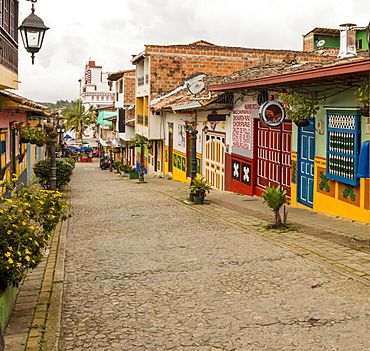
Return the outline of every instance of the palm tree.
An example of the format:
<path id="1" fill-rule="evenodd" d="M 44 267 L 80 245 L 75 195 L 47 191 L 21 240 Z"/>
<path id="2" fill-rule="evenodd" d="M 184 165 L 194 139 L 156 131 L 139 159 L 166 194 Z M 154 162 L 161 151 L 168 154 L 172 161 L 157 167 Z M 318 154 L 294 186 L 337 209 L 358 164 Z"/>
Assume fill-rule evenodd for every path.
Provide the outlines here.
<path id="1" fill-rule="evenodd" d="M 66 123 L 65 123 L 67 130 L 75 131 L 77 137 L 82 141 L 84 131 L 93 124 L 96 120 L 96 116 L 94 112 L 90 109 L 86 110 L 82 103 L 82 99 L 78 99 L 73 102 L 71 106 L 68 107 L 62 111 L 62 115 L 67 119 Z"/>

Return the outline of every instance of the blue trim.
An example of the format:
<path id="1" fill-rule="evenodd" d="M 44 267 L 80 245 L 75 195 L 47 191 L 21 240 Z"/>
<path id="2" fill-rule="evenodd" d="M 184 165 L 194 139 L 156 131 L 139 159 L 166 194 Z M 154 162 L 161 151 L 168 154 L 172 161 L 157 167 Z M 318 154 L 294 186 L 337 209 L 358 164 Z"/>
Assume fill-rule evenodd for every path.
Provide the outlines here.
<path id="1" fill-rule="evenodd" d="M 315 119 L 310 117 L 310 125 L 306 127 L 302 128 L 298 128 L 298 142 L 297 165 L 297 201 L 309 207 L 313 208 L 314 180 L 314 167 L 315 145 Z"/>
<path id="2" fill-rule="evenodd" d="M 326 113 L 327 125 L 326 148 L 327 152 L 326 173 L 326 177 L 330 179 L 354 186 L 359 185 L 359 179 L 357 174 L 359 159 L 359 153 L 361 130 L 360 115 L 351 113 L 349 110 L 347 115 L 354 116 L 354 129 L 338 128 L 330 127 L 329 122 L 329 117 L 330 113 Z M 347 152 L 343 152 L 348 147 Z M 354 148 L 349 149 L 350 145 Z M 338 107 L 337 110 L 342 109 Z"/>

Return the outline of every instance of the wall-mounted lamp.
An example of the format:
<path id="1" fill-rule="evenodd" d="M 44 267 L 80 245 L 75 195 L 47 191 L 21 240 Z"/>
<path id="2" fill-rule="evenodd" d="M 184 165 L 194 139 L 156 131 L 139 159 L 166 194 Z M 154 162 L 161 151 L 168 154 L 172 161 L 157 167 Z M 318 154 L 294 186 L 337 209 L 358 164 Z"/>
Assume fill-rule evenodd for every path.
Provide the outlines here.
<path id="1" fill-rule="evenodd" d="M 23 43 L 25 48 L 27 52 L 31 53 L 32 63 L 34 65 L 34 54 L 38 52 L 41 48 L 46 30 L 50 29 L 45 26 L 44 22 L 39 17 L 34 14 L 35 11 L 34 4 L 38 0 L 31 0 L 32 4 L 31 14 L 23 20 L 22 24 L 18 28 L 21 34 Z"/>
<path id="2" fill-rule="evenodd" d="M 317 120 L 315 130 L 319 133 L 317 134 L 323 135 L 324 133 L 324 122 L 322 121 L 318 121 Z"/>

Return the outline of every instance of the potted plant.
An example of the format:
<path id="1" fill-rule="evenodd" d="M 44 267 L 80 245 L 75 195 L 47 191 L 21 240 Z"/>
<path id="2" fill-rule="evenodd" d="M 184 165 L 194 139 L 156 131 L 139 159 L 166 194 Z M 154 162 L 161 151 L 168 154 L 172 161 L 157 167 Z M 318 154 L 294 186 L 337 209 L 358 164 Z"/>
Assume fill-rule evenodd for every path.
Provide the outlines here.
<path id="1" fill-rule="evenodd" d="M 34 128 L 33 127 L 33 132 L 30 138 L 30 142 L 33 144 L 35 144 L 40 147 L 44 145 L 45 145 L 46 142 L 48 137 L 46 133 L 46 131 L 42 130 L 44 131 L 39 132 Z"/>
<path id="2" fill-rule="evenodd" d="M 369 92 L 369 80 L 367 79 L 363 79 L 360 84 L 360 86 L 356 89 L 355 94 L 355 100 L 361 104 L 360 112 L 363 116 L 368 117 L 370 116 L 369 105 L 370 105 Z"/>
<path id="3" fill-rule="evenodd" d="M 204 176 L 199 176 L 201 177 L 194 178 L 190 187 L 190 191 L 194 196 L 194 203 L 198 204 L 202 204 L 206 195 L 206 193 L 209 193 L 212 187 L 210 183 L 208 183 L 208 182 Z"/>
<path id="4" fill-rule="evenodd" d="M 281 100 L 284 104 L 284 108 L 286 112 L 287 117 L 291 119 L 296 125 L 302 127 L 310 125 L 309 118 L 314 117 L 317 113 L 319 109 L 318 102 L 317 93 L 313 93 L 309 96 L 296 92 L 290 93 L 286 92 L 279 94 Z"/>
<path id="5" fill-rule="evenodd" d="M 30 142 L 32 131 L 31 133 L 30 125 L 26 122 L 14 122 L 12 125 L 12 129 L 13 129 L 19 134 L 20 142 L 22 143 L 26 143 Z"/>

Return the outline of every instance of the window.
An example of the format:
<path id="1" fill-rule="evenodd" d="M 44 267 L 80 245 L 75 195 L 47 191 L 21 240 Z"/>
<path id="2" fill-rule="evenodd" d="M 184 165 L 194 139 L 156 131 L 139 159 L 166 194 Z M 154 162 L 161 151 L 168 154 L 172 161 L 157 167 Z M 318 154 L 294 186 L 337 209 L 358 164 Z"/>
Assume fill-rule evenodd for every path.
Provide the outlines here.
<path id="1" fill-rule="evenodd" d="M 342 182 L 343 183 L 355 186 L 358 185 L 359 181 L 357 174 L 360 140 L 360 116 L 353 111 L 337 110 L 327 110 L 327 178 Z"/>
<path id="2" fill-rule="evenodd" d="M 361 50 L 363 49 L 362 40 L 363 39 L 360 39 L 356 40 L 356 48 L 357 50 Z"/>

